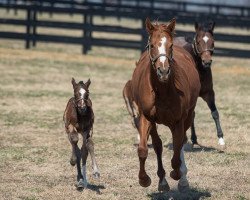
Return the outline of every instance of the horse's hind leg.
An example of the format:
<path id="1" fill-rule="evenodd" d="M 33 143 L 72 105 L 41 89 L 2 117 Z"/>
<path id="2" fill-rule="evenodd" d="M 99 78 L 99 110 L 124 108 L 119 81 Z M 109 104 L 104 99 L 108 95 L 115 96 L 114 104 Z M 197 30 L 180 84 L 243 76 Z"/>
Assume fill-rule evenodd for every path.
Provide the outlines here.
<path id="1" fill-rule="evenodd" d="M 151 180 L 149 176 L 147 174 L 145 170 L 145 162 L 147 158 L 148 154 L 148 150 L 147 143 L 148 137 L 152 127 L 152 124 L 146 119 L 144 115 L 141 115 L 140 118 L 140 124 L 139 128 L 140 138 L 140 142 L 138 148 L 138 155 L 140 164 L 139 177 L 139 184 L 143 187 L 147 187 L 151 184 Z"/>
<path id="2" fill-rule="evenodd" d="M 219 117 L 219 113 L 216 107 L 215 102 L 214 91 L 212 90 L 203 97 L 202 97 L 206 102 L 211 111 L 211 114 L 214 120 L 216 125 L 217 135 L 219 139 L 218 143 L 223 146 L 224 144 L 225 146 L 225 142 L 223 138 L 223 133 L 220 123 Z"/>
<path id="3" fill-rule="evenodd" d="M 165 171 L 163 167 L 162 160 L 162 149 L 163 151 L 162 145 L 162 141 L 159 136 L 157 132 L 156 126 L 157 125 L 153 124 L 150 133 L 152 139 L 152 143 L 154 148 L 154 150 L 157 156 L 158 168 L 157 174 L 159 178 L 159 182 L 158 189 L 160 191 L 169 191 L 170 188 L 165 178 Z"/>
<path id="4" fill-rule="evenodd" d="M 191 127 L 191 140 L 193 145 L 198 144 L 197 139 L 195 128 L 194 123 L 195 116 L 195 112 L 193 112 L 193 115 Z"/>

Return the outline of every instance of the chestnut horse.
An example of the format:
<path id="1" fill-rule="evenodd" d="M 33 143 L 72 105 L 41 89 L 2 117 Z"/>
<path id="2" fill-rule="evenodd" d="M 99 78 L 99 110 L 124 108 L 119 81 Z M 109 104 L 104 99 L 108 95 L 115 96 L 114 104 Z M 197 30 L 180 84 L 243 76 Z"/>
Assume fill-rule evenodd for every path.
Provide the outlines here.
<path id="1" fill-rule="evenodd" d="M 200 85 L 199 76 L 195 66 L 195 62 L 187 51 L 180 47 L 173 45 L 173 37 L 175 26 L 175 19 L 173 19 L 167 24 L 151 23 L 147 17 L 146 22 L 146 29 L 149 35 L 147 50 L 141 56 L 137 63 L 131 80 L 127 82 L 123 91 L 123 95 L 128 109 L 131 115 L 134 115 L 135 125 L 138 130 L 140 136 L 140 140 L 138 148 L 138 155 L 140 164 L 139 177 L 139 184 L 144 187 L 148 187 L 151 183 L 151 179 L 147 174 L 145 170 L 145 164 L 148 154 L 147 140 L 150 134 L 154 149 L 157 156 L 158 168 L 157 172 L 159 179 L 158 191 L 169 191 L 169 186 L 165 177 L 165 172 L 162 161 L 162 142 L 157 132 L 156 124 L 163 124 L 169 127 L 172 133 L 174 153 L 171 162 L 173 170 L 169 175 L 175 180 L 179 180 L 178 187 L 181 191 L 189 187 L 188 181 L 186 177 L 187 172 L 187 168 L 185 164 L 183 145 L 186 141 L 186 131 L 191 125 L 193 117 L 193 113 L 200 90 Z"/>
<path id="2" fill-rule="evenodd" d="M 193 57 L 196 62 L 196 66 L 200 76 L 201 88 L 199 96 L 206 102 L 211 111 L 211 114 L 215 122 L 217 131 L 217 135 L 219 139 L 218 143 L 221 145 L 225 145 L 225 144 L 219 118 L 219 114 L 215 104 L 215 93 L 213 89 L 213 84 L 211 67 L 212 61 L 212 55 L 214 51 L 214 41 L 213 32 L 215 23 L 211 21 L 201 24 L 195 23 L 195 28 L 196 34 L 194 38 L 192 43 L 187 42 L 185 38 L 181 37 L 174 38 L 174 44 L 184 47 Z M 191 140 L 193 145 L 198 144 L 197 137 L 195 131 L 194 122 L 193 120 L 191 128 Z"/>
<path id="3" fill-rule="evenodd" d="M 89 91 L 90 79 L 85 83 L 82 81 L 76 83 L 74 78 L 72 78 L 72 83 L 74 91 L 74 96 L 68 102 L 64 113 L 63 120 L 65 124 L 65 128 L 67 135 L 68 133 L 68 138 L 72 146 L 72 155 L 69 163 L 73 166 L 77 163 L 77 185 L 76 183 L 77 188 L 86 188 L 87 186 L 86 167 L 86 163 L 89 152 L 92 160 L 93 175 L 98 179 L 100 175 L 96 161 L 94 153 L 94 144 L 92 140 L 93 131 L 94 115 L 92 107 L 92 103 L 89 97 Z M 78 134 L 79 132 L 82 136 L 83 140 L 81 152 L 77 144 L 79 139 Z M 82 170 L 80 163 L 82 158 Z"/>

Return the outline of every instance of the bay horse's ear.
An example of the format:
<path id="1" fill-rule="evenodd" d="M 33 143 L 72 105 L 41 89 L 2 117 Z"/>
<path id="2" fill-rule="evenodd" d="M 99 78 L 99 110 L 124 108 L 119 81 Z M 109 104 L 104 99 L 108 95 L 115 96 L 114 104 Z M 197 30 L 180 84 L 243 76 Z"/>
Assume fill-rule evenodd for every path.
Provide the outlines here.
<path id="1" fill-rule="evenodd" d="M 197 22 L 195 22 L 195 31 L 197 32 L 199 29 L 199 23 Z"/>
<path id="2" fill-rule="evenodd" d="M 147 17 L 145 21 L 146 28 L 147 32 L 151 35 L 154 29 L 154 25 L 153 25 L 148 17 Z"/>
<path id="3" fill-rule="evenodd" d="M 87 87 L 88 88 L 91 83 L 90 79 L 88 79 L 88 80 L 85 84 Z"/>
<path id="4" fill-rule="evenodd" d="M 176 19 L 174 18 L 170 20 L 167 26 L 168 30 L 171 30 L 169 31 L 173 34 L 175 30 Z"/>
<path id="5" fill-rule="evenodd" d="M 76 82 L 74 78 L 72 76 L 71 84 L 72 82 L 73 88 L 74 88 L 76 84 Z"/>

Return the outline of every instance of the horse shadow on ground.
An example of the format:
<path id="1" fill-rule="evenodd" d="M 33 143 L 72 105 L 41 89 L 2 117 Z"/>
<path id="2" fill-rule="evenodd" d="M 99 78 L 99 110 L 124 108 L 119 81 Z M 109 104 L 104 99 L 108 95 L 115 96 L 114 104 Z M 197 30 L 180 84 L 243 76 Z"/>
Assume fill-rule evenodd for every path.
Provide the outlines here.
<path id="1" fill-rule="evenodd" d="M 223 149 L 219 149 L 212 147 L 207 147 L 202 145 L 198 145 L 194 147 L 193 146 L 189 141 L 188 144 L 187 142 L 184 146 L 184 151 L 187 152 L 211 152 L 224 153 L 224 150 Z M 173 150 L 173 144 L 171 143 L 166 144 L 168 145 L 164 145 L 164 147 L 168 148 L 169 150 Z"/>
<path id="2" fill-rule="evenodd" d="M 102 195 L 101 191 L 102 189 L 106 189 L 104 185 L 98 185 L 88 184 L 87 189 L 91 190 L 95 192 L 97 192 L 95 193 L 100 195 L 101 193 Z M 77 190 L 80 192 L 84 191 L 84 188 L 78 188 Z"/>
<path id="3" fill-rule="evenodd" d="M 187 191 L 182 193 L 177 190 L 178 189 L 171 190 L 168 192 L 163 193 L 159 192 L 148 194 L 148 197 L 152 200 L 200 200 L 206 198 L 211 197 L 211 193 L 207 191 L 200 191 L 195 188 L 191 188 Z"/>

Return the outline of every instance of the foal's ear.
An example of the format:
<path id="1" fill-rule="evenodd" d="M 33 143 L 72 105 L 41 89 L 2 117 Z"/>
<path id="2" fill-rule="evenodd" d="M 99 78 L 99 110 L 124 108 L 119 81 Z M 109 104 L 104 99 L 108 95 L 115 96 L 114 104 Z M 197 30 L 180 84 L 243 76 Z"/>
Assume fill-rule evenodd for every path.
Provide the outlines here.
<path id="1" fill-rule="evenodd" d="M 75 87 L 76 83 L 75 79 L 72 77 L 71 84 L 72 82 L 73 87 Z"/>
<path id="2" fill-rule="evenodd" d="M 90 79 L 88 79 L 88 80 L 85 84 L 87 87 L 88 88 L 91 83 Z"/>
<path id="3" fill-rule="evenodd" d="M 200 26 L 198 22 L 195 22 L 195 31 L 197 32 L 199 30 Z"/>
<path id="4" fill-rule="evenodd" d="M 171 30 L 169 31 L 173 34 L 175 30 L 176 19 L 174 18 L 170 20 L 167 26 L 168 30 Z"/>
<path id="5" fill-rule="evenodd" d="M 214 31 L 215 23 L 214 21 L 210 21 L 209 24 L 209 29 L 213 32 Z"/>
<path id="6" fill-rule="evenodd" d="M 148 17 L 147 16 L 145 23 L 147 32 L 151 35 L 154 29 L 154 25 L 153 25 Z"/>

